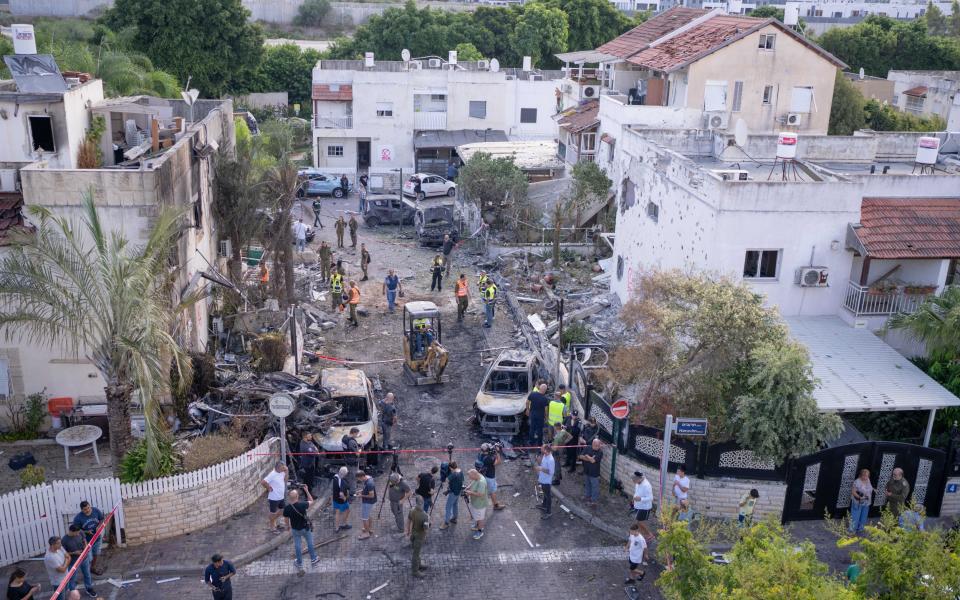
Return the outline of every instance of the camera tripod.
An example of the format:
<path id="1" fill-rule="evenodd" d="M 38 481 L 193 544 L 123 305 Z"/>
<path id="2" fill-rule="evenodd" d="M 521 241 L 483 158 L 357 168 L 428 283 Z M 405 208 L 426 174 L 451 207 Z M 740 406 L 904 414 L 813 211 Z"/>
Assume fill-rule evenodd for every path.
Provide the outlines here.
<path id="1" fill-rule="evenodd" d="M 392 453 L 392 462 L 389 470 L 391 474 L 396 473 L 403 477 L 403 474 L 400 468 L 398 457 L 399 447 L 394 447 Z M 378 510 L 378 520 L 382 515 L 382 510 L 386 500 L 390 484 L 389 479 L 389 474 L 385 483 L 381 498 L 380 506 Z M 410 500 L 408 497 L 408 503 Z"/>

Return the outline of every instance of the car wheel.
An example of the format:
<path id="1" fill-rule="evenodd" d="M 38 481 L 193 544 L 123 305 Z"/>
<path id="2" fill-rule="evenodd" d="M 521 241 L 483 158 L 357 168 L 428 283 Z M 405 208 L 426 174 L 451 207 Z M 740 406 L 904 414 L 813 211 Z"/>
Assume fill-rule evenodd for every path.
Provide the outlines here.
<path id="1" fill-rule="evenodd" d="M 342 198 L 344 195 L 342 188 L 335 188 L 332 193 L 333 197 L 338 198 Z"/>
<path id="2" fill-rule="evenodd" d="M 446 195 L 449 197 L 455 197 L 456 195 L 456 188 L 454 187 L 450 187 L 452 188 L 449 188 Z"/>
<path id="3" fill-rule="evenodd" d="M 378 218 L 374 216 L 370 217 L 366 217 L 365 222 L 369 227 L 376 228 L 380 223 L 380 222 Z"/>

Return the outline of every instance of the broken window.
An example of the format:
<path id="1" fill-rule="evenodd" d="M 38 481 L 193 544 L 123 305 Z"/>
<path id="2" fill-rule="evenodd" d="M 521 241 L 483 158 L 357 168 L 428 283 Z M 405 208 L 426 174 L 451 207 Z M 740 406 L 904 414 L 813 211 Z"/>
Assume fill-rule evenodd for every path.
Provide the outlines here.
<path id="1" fill-rule="evenodd" d="M 495 371 L 491 373 L 484 390 L 491 393 L 522 394 L 526 394 L 529 390 L 529 380 L 527 371 Z"/>
<path id="2" fill-rule="evenodd" d="M 52 122 L 52 117 L 45 115 L 28 116 L 30 130 L 31 142 L 33 151 L 44 152 L 56 152 L 56 148 L 54 142 L 54 138 Z"/>
<path id="3" fill-rule="evenodd" d="M 366 397 L 360 396 L 346 396 L 333 398 L 342 408 L 341 416 L 339 420 L 341 425 L 364 423 L 369 420 L 369 411 Z"/>
<path id="4" fill-rule="evenodd" d="M 618 255 L 617 262 L 617 279 L 622 280 L 624 272 L 624 260 L 622 255 Z"/>
<path id="5" fill-rule="evenodd" d="M 199 199 L 193 202 L 193 211 L 194 227 L 198 229 L 202 229 L 203 211 L 202 201 Z"/>
<path id="6" fill-rule="evenodd" d="M 634 206 L 636 202 L 636 186 L 630 179 L 625 179 L 622 184 L 621 193 L 620 209 L 622 213 Z"/>
<path id="7" fill-rule="evenodd" d="M 655 202 L 649 201 L 647 207 L 647 215 L 654 223 L 658 222 L 659 214 L 659 207 Z"/>

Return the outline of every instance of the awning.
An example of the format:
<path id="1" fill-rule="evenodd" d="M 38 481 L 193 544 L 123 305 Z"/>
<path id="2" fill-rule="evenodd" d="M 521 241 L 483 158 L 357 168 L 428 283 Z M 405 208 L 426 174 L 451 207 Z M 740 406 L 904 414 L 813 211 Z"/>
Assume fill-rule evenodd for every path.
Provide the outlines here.
<path id="1" fill-rule="evenodd" d="M 904 91 L 903 94 L 911 96 L 920 97 L 925 97 L 928 90 L 927 86 L 918 86 Z"/>
<path id="2" fill-rule="evenodd" d="M 414 139 L 414 149 L 440 148 L 455 148 L 465 144 L 489 142 L 507 142 L 507 136 L 503 130 L 474 130 L 426 131 L 418 132 Z"/>
<path id="3" fill-rule="evenodd" d="M 859 254 L 881 259 L 960 258 L 960 196 L 943 198 L 864 198 L 862 202 L 860 224 L 851 224 L 848 229 L 847 244 Z"/>
<path id="4" fill-rule="evenodd" d="M 555 54 L 555 57 L 562 62 L 578 64 L 592 64 L 610 61 L 619 59 L 615 56 L 594 50 L 577 51 Z"/>
<path id="5" fill-rule="evenodd" d="M 819 316 L 815 317 L 785 317 L 791 337 L 806 346 L 809 352 L 814 376 L 819 382 L 814 394 L 819 409 L 826 412 L 854 412 L 928 410 L 960 406 L 960 400 L 868 329 L 854 328 L 837 316 Z"/>
<path id="6" fill-rule="evenodd" d="M 312 100 L 325 101 L 352 101 L 352 84 L 314 84 L 312 87 Z"/>

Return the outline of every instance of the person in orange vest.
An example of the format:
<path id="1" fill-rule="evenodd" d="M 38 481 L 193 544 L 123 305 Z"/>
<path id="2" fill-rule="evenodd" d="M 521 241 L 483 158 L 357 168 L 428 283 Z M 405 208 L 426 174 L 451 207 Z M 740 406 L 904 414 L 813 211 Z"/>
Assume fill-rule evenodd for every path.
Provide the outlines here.
<path id="1" fill-rule="evenodd" d="M 355 281 L 350 281 L 349 300 L 350 315 L 349 320 L 352 324 L 355 327 L 359 326 L 357 311 L 357 306 L 360 300 L 360 291 Z"/>
<path id="2" fill-rule="evenodd" d="M 259 279 L 261 293 L 266 293 L 266 290 L 269 283 L 269 272 L 266 265 L 265 261 L 261 260 L 260 264 Z"/>
<path id="3" fill-rule="evenodd" d="M 465 313 L 468 307 L 469 299 L 469 288 L 465 273 L 460 273 L 458 280 L 455 283 L 455 289 L 454 289 L 458 312 L 458 321 L 462 321 L 464 319 Z"/>

